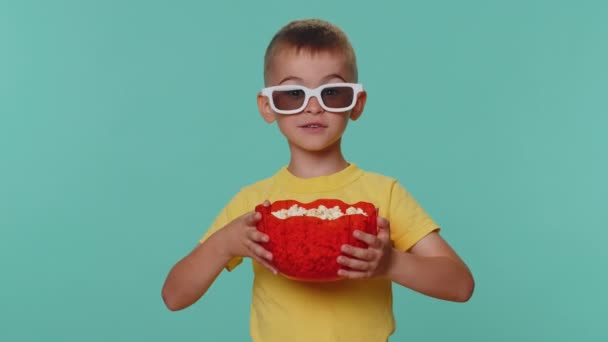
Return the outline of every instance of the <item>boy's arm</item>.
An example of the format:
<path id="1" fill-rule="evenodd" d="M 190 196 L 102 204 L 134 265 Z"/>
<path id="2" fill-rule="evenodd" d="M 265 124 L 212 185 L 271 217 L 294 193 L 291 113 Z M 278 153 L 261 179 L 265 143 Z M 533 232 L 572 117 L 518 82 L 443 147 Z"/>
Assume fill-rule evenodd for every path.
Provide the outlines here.
<path id="1" fill-rule="evenodd" d="M 269 264 L 273 256 L 258 243 L 268 241 L 268 237 L 256 229 L 257 222 L 262 218 L 258 212 L 249 212 L 231 222 L 213 234 L 174 266 L 169 273 L 162 289 L 162 297 L 167 307 L 173 311 L 183 309 L 191 305 L 204 295 L 219 274 L 232 258 L 239 256 L 251 257 L 275 273 L 277 271 Z"/>
<path id="2" fill-rule="evenodd" d="M 226 265 L 231 259 L 223 247 L 222 239 L 223 229 L 210 236 L 205 242 L 196 246 L 192 252 L 177 263 L 170 271 L 164 284 L 162 291 L 162 297 L 167 307 L 173 311 L 184 309 L 194 303 L 201 297 L 202 297 Z"/>
<path id="3" fill-rule="evenodd" d="M 337 262 L 350 269 L 339 269 L 338 275 L 353 279 L 374 277 L 378 276 L 387 278 L 401 285 L 426 295 L 441 299 L 461 302 L 465 302 L 471 297 L 474 287 L 474 280 L 468 268 L 452 248 L 443 239 L 436 230 L 426 235 L 406 252 L 394 247 L 390 237 L 390 225 L 386 219 L 378 217 L 378 232 L 377 236 L 357 231 L 353 232 L 355 237 L 368 245 L 368 248 L 360 248 L 345 244 L 342 248 L 343 255 L 338 258 Z"/>
<path id="4" fill-rule="evenodd" d="M 426 295 L 441 299 L 462 302 L 467 301 L 472 295 L 474 288 L 474 281 L 470 270 L 457 254 L 437 232 L 432 232 L 416 243 L 407 253 L 393 248 L 387 273 L 388 278 L 401 285 Z"/>
<path id="5" fill-rule="evenodd" d="M 338 258 L 338 263 L 347 267 L 340 270 L 337 274 L 349 278 L 386 277 L 399 284 L 424 294 L 437 298 L 454 301 L 466 301 L 471 297 L 474 287 L 474 280 L 468 268 L 458 255 L 438 233 L 439 227 L 421 207 L 408 191 L 396 181 L 391 188 L 390 204 L 386 212 L 390 217 L 391 224 L 385 217 L 378 216 L 378 236 L 356 231 L 354 237 L 367 244 L 369 248 L 362 248 L 346 245 L 342 248 L 343 255 Z M 396 229 L 391 231 L 393 223 Z"/>

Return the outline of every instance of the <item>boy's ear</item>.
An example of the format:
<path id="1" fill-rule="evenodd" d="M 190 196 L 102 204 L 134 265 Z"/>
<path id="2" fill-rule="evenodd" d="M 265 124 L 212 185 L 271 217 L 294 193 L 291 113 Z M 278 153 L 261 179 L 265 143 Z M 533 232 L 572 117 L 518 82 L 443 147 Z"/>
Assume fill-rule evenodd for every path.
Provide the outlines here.
<path id="1" fill-rule="evenodd" d="M 364 109 L 367 97 L 366 91 L 362 91 L 358 96 L 357 102 L 356 103 L 352 110 L 351 109 L 350 119 L 354 121 L 358 119 L 362 114 Z"/>
<path id="2" fill-rule="evenodd" d="M 263 119 L 269 124 L 275 121 L 275 114 L 272 110 L 269 103 L 269 99 L 265 96 L 263 96 L 260 92 L 257 96 L 257 99 L 258 109 Z"/>

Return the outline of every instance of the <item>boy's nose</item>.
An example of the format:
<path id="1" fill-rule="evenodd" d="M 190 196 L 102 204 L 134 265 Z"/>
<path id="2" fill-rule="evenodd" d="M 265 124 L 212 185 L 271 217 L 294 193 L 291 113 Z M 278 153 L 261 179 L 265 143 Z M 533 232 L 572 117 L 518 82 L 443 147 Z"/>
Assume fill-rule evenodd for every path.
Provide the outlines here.
<path id="1" fill-rule="evenodd" d="M 309 100 L 305 109 L 306 114 L 307 113 L 322 113 L 324 110 L 319 103 L 319 102 L 315 96 L 312 96 Z"/>

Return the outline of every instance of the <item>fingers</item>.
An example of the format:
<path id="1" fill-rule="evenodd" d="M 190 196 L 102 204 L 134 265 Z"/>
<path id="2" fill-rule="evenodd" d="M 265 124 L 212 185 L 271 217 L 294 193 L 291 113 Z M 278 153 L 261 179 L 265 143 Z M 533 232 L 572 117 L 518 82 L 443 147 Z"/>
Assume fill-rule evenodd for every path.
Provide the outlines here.
<path id="1" fill-rule="evenodd" d="M 378 216 L 377 219 L 377 224 L 379 228 L 390 230 L 388 229 L 390 228 L 389 221 L 387 220 L 383 217 Z"/>
<path id="2" fill-rule="evenodd" d="M 253 259 L 265 267 L 274 274 L 276 275 L 278 274 L 278 270 L 272 266 L 269 262 L 259 257 L 254 255 L 255 256 L 252 256 Z"/>
<path id="3" fill-rule="evenodd" d="M 345 278 L 354 279 L 359 279 L 368 278 L 372 275 L 371 274 L 370 272 L 365 272 L 350 270 L 341 269 L 338 271 L 338 275 Z"/>
<path id="4" fill-rule="evenodd" d="M 265 243 L 269 241 L 269 236 L 264 233 L 260 232 L 259 230 L 255 229 L 251 228 L 253 229 L 248 229 L 246 233 L 247 238 L 255 242 L 261 243 Z"/>
<path id="5" fill-rule="evenodd" d="M 246 225 L 255 227 L 262 217 L 261 213 L 257 212 L 253 212 L 246 214 L 244 220 Z"/>
<path id="6" fill-rule="evenodd" d="M 264 243 L 269 241 L 269 237 L 265 234 L 254 228 L 247 231 L 246 234 L 245 244 L 250 252 L 252 257 L 256 258 L 261 264 L 265 260 L 271 261 L 272 259 L 273 255 L 258 243 Z"/>
<path id="7" fill-rule="evenodd" d="M 336 261 L 341 265 L 345 266 L 353 270 L 360 271 L 369 272 L 373 271 L 376 267 L 376 263 L 374 262 L 367 261 L 351 258 L 344 256 L 339 256 Z"/>
<path id="8" fill-rule="evenodd" d="M 341 249 L 342 252 L 346 254 L 354 257 L 361 260 L 368 261 L 376 259 L 377 255 L 376 256 L 377 252 L 373 249 L 367 248 L 360 248 L 349 245 L 343 245 Z"/>
<path id="9" fill-rule="evenodd" d="M 355 230 L 352 235 L 359 240 L 367 244 L 368 246 L 373 247 L 379 247 L 380 245 L 378 239 L 378 237 L 367 233 L 365 233 L 359 230 Z"/>
<path id="10" fill-rule="evenodd" d="M 261 213 L 254 211 L 247 214 L 245 214 L 245 224 L 249 226 L 256 226 L 259 221 L 260 221 L 262 217 Z M 272 204 L 267 200 L 266 199 L 263 203 L 263 204 L 266 208 Z"/>
<path id="11" fill-rule="evenodd" d="M 345 267 L 338 271 L 338 275 L 345 278 L 356 279 L 367 278 L 384 275 L 390 262 L 390 252 L 391 246 L 389 221 L 384 218 L 379 216 L 377 218 L 377 235 L 369 234 L 359 230 L 353 231 L 353 236 L 358 240 L 368 245 L 368 248 L 360 248 L 350 245 L 343 245 L 341 249 L 342 253 L 347 255 L 342 255 L 337 258 L 337 263 Z M 376 212 L 378 215 L 378 208 Z"/>
<path id="12" fill-rule="evenodd" d="M 386 243 L 390 241 L 390 225 L 389 221 L 382 217 L 378 216 L 377 219 L 377 237 L 381 242 Z"/>
<path id="13" fill-rule="evenodd" d="M 390 238 L 390 225 L 389 221 L 382 217 L 378 216 L 377 219 L 377 223 L 378 237 L 382 236 L 382 238 L 388 237 L 389 240 Z"/>
<path id="14" fill-rule="evenodd" d="M 255 256 L 271 261 L 272 259 L 272 254 L 260 245 L 249 239 L 245 239 L 245 245 L 250 252 L 251 256 Z"/>
<path id="15" fill-rule="evenodd" d="M 273 273 L 278 274 L 277 269 L 273 267 L 271 263 L 273 257 L 271 253 L 264 248 L 261 244 L 269 241 L 269 237 L 264 233 L 257 230 L 257 223 L 262 219 L 262 214 L 254 211 L 245 216 L 244 222 L 248 228 L 246 227 L 244 243 L 249 252 L 249 256 L 265 267 Z M 267 199 L 262 203 L 266 207 L 270 206 L 271 204 Z"/>
<path id="16" fill-rule="evenodd" d="M 250 252 L 250 257 L 255 260 L 276 275 L 278 272 L 271 264 L 269 261 L 271 261 L 273 257 L 272 254 L 256 242 L 268 242 L 268 236 L 252 228 L 247 234 L 247 239 L 245 239 L 245 244 L 247 248 Z"/>

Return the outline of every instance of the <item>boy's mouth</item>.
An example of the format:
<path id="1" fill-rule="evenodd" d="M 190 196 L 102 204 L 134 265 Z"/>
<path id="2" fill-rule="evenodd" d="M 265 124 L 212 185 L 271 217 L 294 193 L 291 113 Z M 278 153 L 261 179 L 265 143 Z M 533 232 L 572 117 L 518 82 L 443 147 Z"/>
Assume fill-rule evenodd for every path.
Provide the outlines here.
<path id="1" fill-rule="evenodd" d="M 298 127 L 305 128 L 326 128 L 327 126 L 317 122 L 312 122 L 314 123 L 310 123 L 303 125 L 302 125 Z"/>

